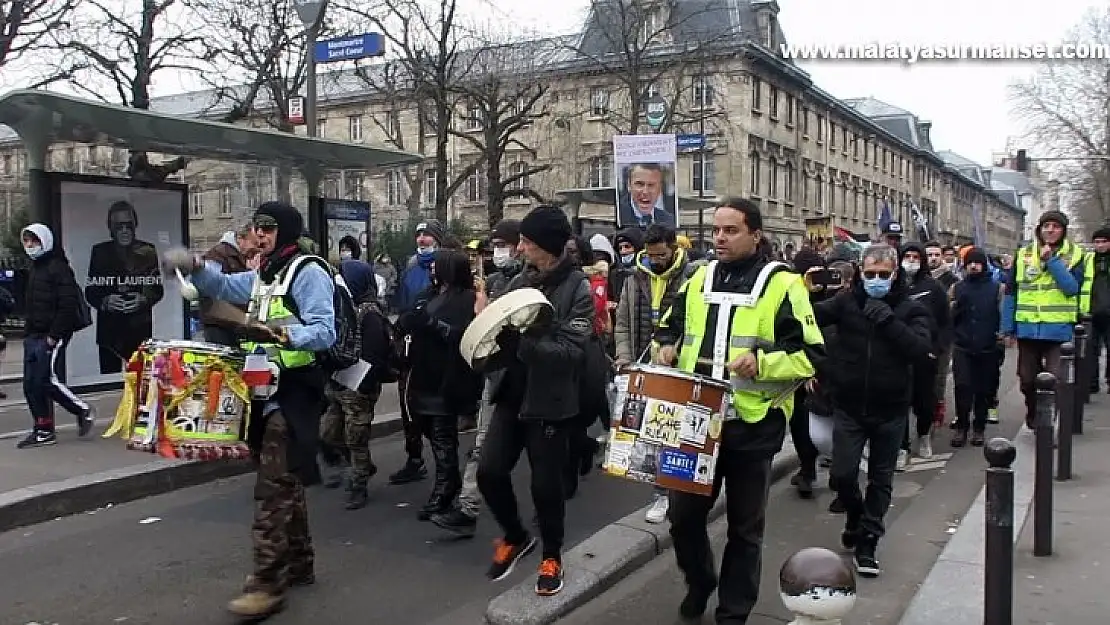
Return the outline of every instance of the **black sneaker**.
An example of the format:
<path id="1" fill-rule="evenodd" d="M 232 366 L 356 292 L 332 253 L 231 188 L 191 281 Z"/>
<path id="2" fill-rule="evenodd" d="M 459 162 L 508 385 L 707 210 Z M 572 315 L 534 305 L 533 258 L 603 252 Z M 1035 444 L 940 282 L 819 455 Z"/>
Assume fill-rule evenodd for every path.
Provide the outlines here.
<path id="1" fill-rule="evenodd" d="M 860 539 L 855 548 L 855 558 L 854 556 L 856 571 L 860 576 L 868 578 L 876 578 L 882 573 L 878 562 L 875 557 L 876 545 L 876 540 L 866 537 Z"/>
<path id="2" fill-rule="evenodd" d="M 95 423 L 95 409 L 90 406 L 85 412 L 78 416 L 78 435 L 83 438 L 89 435 Z"/>
<path id="3" fill-rule="evenodd" d="M 475 535 L 477 519 L 465 513 L 457 507 L 454 507 L 445 513 L 432 515 L 430 519 L 436 526 L 461 538 L 471 538 Z"/>
<path id="4" fill-rule="evenodd" d="M 835 514 L 842 514 L 846 512 L 845 506 L 837 495 L 830 503 L 828 507 L 828 512 Z"/>
<path id="5" fill-rule="evenodd" d="M 365 488 L 352 488 L 347 491 L 344 506 L 346 510 L 357 510 L 365 507 L 368 503 L 368 490 Z"/>
<path id="6" fill-rule="evenodd" d="M 791 483 L 796 489 L 798 496 L 803 499 L 812 499 L 814 491 L 814 479 L 807 474 L 802 472 L 797 472 L 791 479 Z"/>
<path id="7" fill-rule="evenodd" d="M 495 552 L 487 576 L 493 581 L 499 581 L 508 577 L 519 560 L 533 551 L 537 543 L 534 537 L 529 536 L 521 544 L 513 545 L 502 539 L 496 539 L 495 544 Z"/>
<path id="8" fill-rule="evenodd" d="M 389 476 L 389 483 L 393 485 L 400 485 L 414 482 L 422 480 L 426 478 L 428 474 L 427 469 L 423 460 L 409 458 L 401 469 Z"/>
<path id="9" fill-rule="evenodd" d="M 856 515 L 849 515 L 845 522 L 845 526 L 841 535 L 841 543 L 845 550 L 855 550 L 860 542 L 860 536 L 859 517 L 857 513 Z"/>
<path id="10" fill-rule="evenodd" d="M 552 596 L 558 593 L 563 587 L 563 571 L 560 560 L 553 558 L 545 558 L 541 563 L 535 587 L 536 594 L 540 596 Z"/>
<path id="11" fill-rule="evenodd" d="M 33 430 L 23 439 L 17 443 L 17 449 L 23 449 L 53 445 L 57 443 L 56 434 L 52 431 Z"/>
<path id="12" fill-rule="evenodd" d="M 709 601 L 715 589 L 713 588 L 704 589 L 702 588 L 688 587 L 687 592 L 679 607 L 680 616 L 684 619 L 689 620 L 700 619 L 707 609 Z"/>

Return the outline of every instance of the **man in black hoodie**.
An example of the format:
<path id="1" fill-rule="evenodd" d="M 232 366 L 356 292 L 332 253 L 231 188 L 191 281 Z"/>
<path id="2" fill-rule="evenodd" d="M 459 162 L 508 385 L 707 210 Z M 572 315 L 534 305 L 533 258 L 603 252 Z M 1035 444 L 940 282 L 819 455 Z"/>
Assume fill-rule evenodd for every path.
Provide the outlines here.
<path id="1" fill-rule="evenodd" d="M 1104 226 L 1094 232 L 1092 239 L 1094 250 L 1093 256 L 1094 276 L 1091 293 L 1092 336 L 1090 353 L 1092 361 L 1092 368 L 1090 378 L 1090 388 L 1096 394 L 1099 390 L 1099 362 L 1104 346 L 1110 351 L 1110 226 Z M 1110 389 L 1110 366 L 1106 366 L 1105 374 L 1109 391 Z"/>
<path id="2" fill-rule="evenodd" d="M 860 272 L 850 289 L 813 306 L 819 326 L 836 326 L 837 341 L 818 377 L 829 382 L 834 408 L 833 462 L 829 480 L 846 510 L 846 523 L 841 537 L 844 548 L 854 550 L 857 571 L 866 578 L 881 574 L 876 555 L 877 543 L 885 531 L 883 519 L 891 501 L 893 476 L 910 409 L 914 367 L 928 360 L 932 349 L 932 321 L 924 306 L 910 297 L 897 263 L 898 250 L 882 243 L 865 249 Z M 870 444 L 866 496 L 861 495 L 858 481 L 859 467 L 864 446 Z"/>
<path id="3" fill-rule="evenodd" d="M 915 436 L 912 440 L 919 458 L 928 459 L 932 457 L 931 433 L 938 402 L 943 402 L 943 395 L 937 396 L 936 381 L 939 360 L 948 356 L 952 340 L 951 333 L 950 308 L 947 291 L 932 276 L 926 266 L 925 246 L 917 242 L 903 244 L 901 251 L 901 267 L 907 290 L 907 296 L 925 306 L 933 323 L 932 332 L 932 350 L 928 359 L 914 366 L 913 408 L 916 426 L 908 426 L 898 460 L 898 470 L 905 470 L 910 464 L 911 437 L 910 430 L 914 430 Z"/>
<path id="4" fill-rule="evenodd" d="M 792 441 L 800 462 L 799 471 L 791 480 L 801 498 L 806 499 L 812 498 L 819 453 L 810 436 L 809 425 L 808 392 L 804 386 L 796 390 L 793 414 L 790 419 L 790 429 Z M 825 268 L 825 262 L 820 255 L 805 246 L 793 256 L 793 263 L 795 271 L 803 275 L 812 270 L 820 270 Z M 823 284 L 808 287 L 811 303 L 822 301 L 836 292 Z"/>
<path id="5" fill-rule="evenodd" d="M 998 374 L 998 360 L 1002 294 L 1001 284 L 992 279 L 987 256 L 980 248 L 974 248 L 966 254 L 964 261 L 965 278 L 952 287 L 952 314 L 954 330 L 953 369 L 956 403 L 955 433 L 951 443 L 953 447 L 962 447 L 967 442 L 969 426 L 973 431 L 971 441 L 972 446 L 983 446 L 985 438 L 984 434 L 991 400 L 995 391 Z M 974 410 L 974 421 L 969 424 L 969 417 Z"/>

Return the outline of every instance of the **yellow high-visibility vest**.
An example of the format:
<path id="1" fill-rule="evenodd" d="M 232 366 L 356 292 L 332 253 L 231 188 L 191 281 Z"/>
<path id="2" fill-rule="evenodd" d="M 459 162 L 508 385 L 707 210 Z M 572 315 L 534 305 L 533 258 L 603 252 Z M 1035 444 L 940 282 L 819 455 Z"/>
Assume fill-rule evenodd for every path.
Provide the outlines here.
<path id="1" fill-rule="evenodd" d="M 1019 251 L 1015 264 L 1014 279 L 1016 287 L 1015 308 L 1015 322 L 1020 323 L 1075 323 L 1079 314 L 1090 311 L 1090 296 L 1093 279 L 1093 265 L 1082 248 L 1065 239 L 1057 253 L 1071 272 L 1079 263 L 1084 263 L 1084 277 L 1078 294 L 1073 296 L 1064 294 L 1040 259 L 1040 250 L 1035 242 Z"/>
<path id="2" fill-rule="evenodd" d="M 285 304 L 283 297 L 289 293 L 296 268 L 308 259 L 308 255 L 292 259 L 282 272 L 278 274 L 272 284 L 264 284 L 259 276 L 253 287 L 247 315 L 248 322 L 258 322 L 274 329 L 301 322 Z M 292 349 L 288 347 L 272 343 L 258 343 L 251 341 L 241 342 L 241 348 L 249 354 L 257 347 L 261 346 L 265 351 L 269 360 L 275 363 L 282 369 L 291 369 L 315 364 L 316 359 L 314 351 Z"/>

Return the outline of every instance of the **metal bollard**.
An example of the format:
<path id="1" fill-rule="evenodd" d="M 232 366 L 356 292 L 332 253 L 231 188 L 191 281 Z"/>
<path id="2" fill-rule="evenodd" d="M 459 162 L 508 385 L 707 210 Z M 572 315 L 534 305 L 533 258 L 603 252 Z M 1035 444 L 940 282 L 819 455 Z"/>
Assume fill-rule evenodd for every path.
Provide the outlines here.
<path id="1" fill-rule="evenodd" d="M 992 438 L 984 448 L 984 455 L 990 465 L 986 471 L 985 522 L 984 625 L 1012 625 L 1013 599 L 1014 475 L 1011 466 L 1016 457 L 1016 447 L 1006 438 Z"/>
<path id="2" fill-rule="evenodd" d="M 1053 458 L 1053 418 L 1055 411 L 1055 391 L 1056 379 L 1054 375 L 1048 372 L 1041 372 L 1036 379 L 1036 404 L 1035 427 L 1036 442 L 1035 475 L 1033 503 L 1034 536 L 1033 555 L 1039 557 L 1051 556 L 1052 552 Z"/>
<path id="3" fill-rule="evenodd" d="M 1056 393 L 1056 407 L 1059 421 L 1058 434 L 1057 465 L 1056 480 L 1061 481 L 1071 480 L 1072 476 L 1073 441 L 1076 395 L 1074 387 L 1076 383 L 1075 370 L 1075 348 L 1071 342 L 1065 342 L 1060 348 L 1061 354 Z"/>
<path id="4" fill-rule="evenodd" d="M 811 547 L 800 550 L 787 559 L 780 570 L 780 597 L 788 611 L 795 616 L 790 625 L 840 625 L 855 605 L 857 585 L 854 572 L 837 553 L 823 548 Z"/>
<path id="5" fill-rule="evenodd" d="M 1085 348 L 1083 354 L 1084 362 L 1082 391 L 1084 404 L 1090 403 L 1091 399 L 1091 384 L 1094 380 L 1094 365 L 1096 361 L 1095 353 L 1097 348 L 1094 342 L 1093 323 L 1093 319 L 1091 315 L 1087 314 L 1080 315 L 1080 325 L 1083 327 L 1086 340 Z"/>
<path id="6" fill-rule="evenodd" d="M 1074 329 L 1075 381 L 1073 387 L 1074 396 L 1072 430 L 1074 434 L 1083 434 L 1083 424 L 1086 402 L 1089 396 L 1089 375 L 1087 371 L 1089 360 L 1086 356 L 1088 347 L 1088 336 L 1086 327 L 1081 324 L 1077 324 Z"/>

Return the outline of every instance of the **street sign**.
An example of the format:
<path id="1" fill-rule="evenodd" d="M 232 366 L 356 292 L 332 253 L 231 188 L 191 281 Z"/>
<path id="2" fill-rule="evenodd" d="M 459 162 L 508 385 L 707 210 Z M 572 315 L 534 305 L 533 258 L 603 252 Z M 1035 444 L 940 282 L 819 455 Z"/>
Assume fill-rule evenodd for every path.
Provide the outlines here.
<path id="1" fill-rule="evenodd" d="M 705 134 L 680 134 L 676 136 L 677 149 L 684 150 L 700 149 L 705 145 L 706 139 Z"/>
<path id="2" fill-rule="evenodd" d="M 654 129 L 658 130 L 663 124 L 667 116 L 667 104 L 665 99 L 660 94 L 655 94 L 647 97 L 644 101 L 644 111 L 648 125 Z"/>
<path id="3" fill-rule="evenodd" d="M 301 125 L 305 123 L 305 109 L 304 111 L 305 102 L 304 98 L 299 96 L 294 96 L 289 99 L 288 108 L 288 122 L 295 125 Z"/>
<path id="4" fill-rule="evenodd" d="M 379 32 L 363 34 L 317 42 L 314 47 L 314 58 L 317 63 L 325 63 L 359 59 L 384 55 L 385 50 L 384 37 Z"/>

